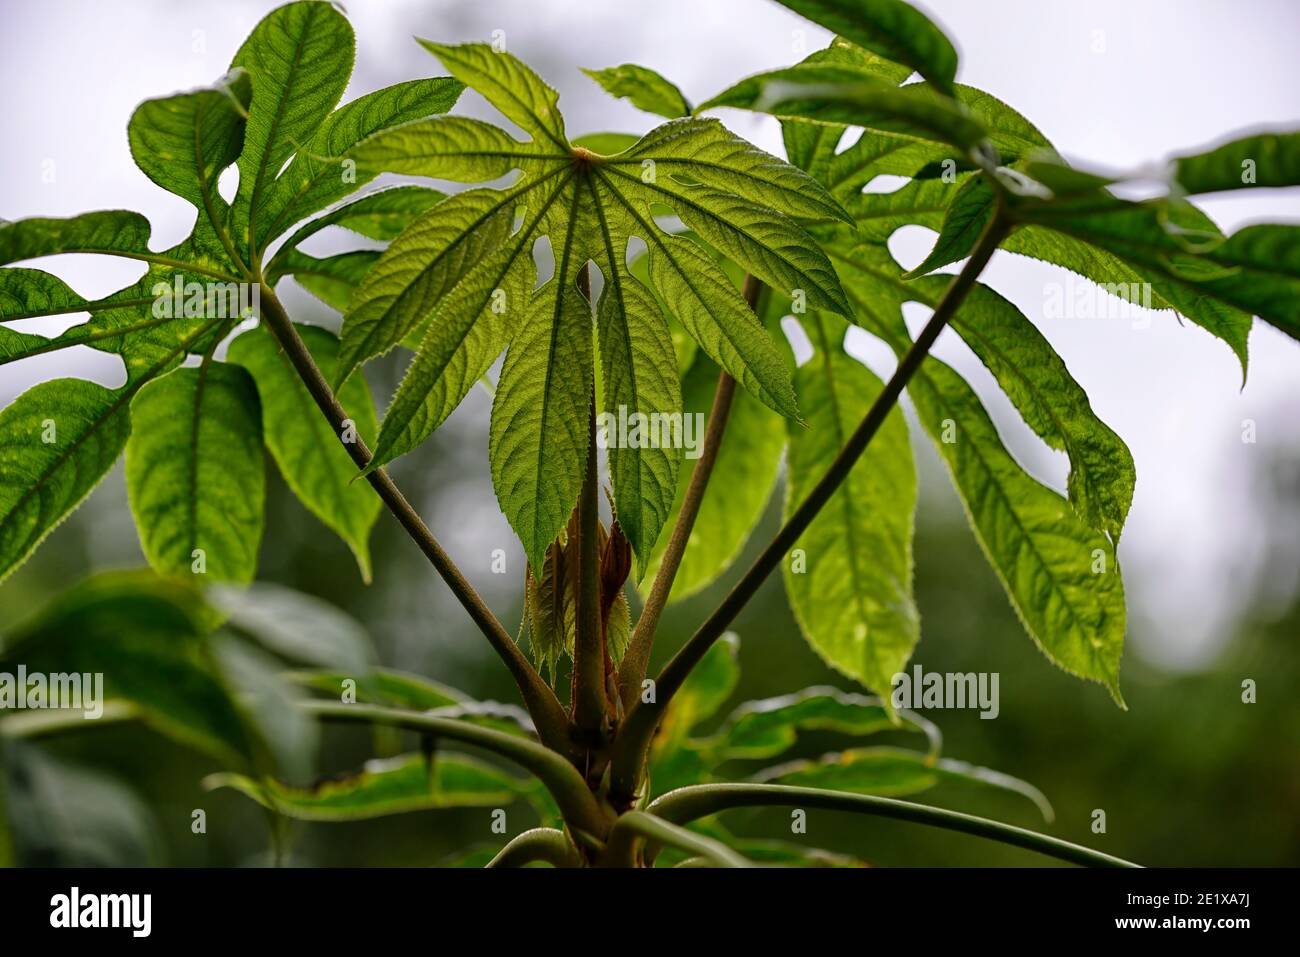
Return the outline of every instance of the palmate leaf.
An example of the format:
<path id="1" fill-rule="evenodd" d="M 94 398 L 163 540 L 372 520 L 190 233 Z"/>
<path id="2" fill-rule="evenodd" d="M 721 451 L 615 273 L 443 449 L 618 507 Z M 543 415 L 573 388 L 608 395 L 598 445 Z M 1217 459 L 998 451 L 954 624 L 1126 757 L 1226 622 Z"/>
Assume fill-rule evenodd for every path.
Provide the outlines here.
<path id="1" fill-rule="evenodd" d="M 198 212 L 192 235 L 168 250 L 151 248 L 149 221 L 133 211 L 101 211 L 68 218 L 0 223 L 0 266 L 61 253 L 96 253 L 146 263 L 145 276 L 120 291 L 90 302 L 49 273 L 26 267 L 0 269 L 0 322 L 88 312 L 89 319 L 52 338 L 0 329 L 0 365 L 82 344 L 122 356 L 128 383 L 116 391 L 62 379 L 31 390 L 0 414 L 0 444 L 9 458 L 0 489 L 0 579 L 9 573 L 94 487 L 126 444 L 129 408 L 147 386 L 191 355 L 209 355 L 245 315 L 254 287 L 292 273 L 325 299 L 345 300 L 377 254 L 366 252 L 318 260 L 298 250 L 298 243 L 326 226 L 340 225 L 371 237 L 390 237 L 442 196 L 435 191 L 409 187 L 376 193 L 307 225 L 283 246 L 272 268 L 261 269 L 266 248 L 286 230 L 354 191 L 369 178 L 340 159 L 354 143 L 382 129 L 447 110 L 464 87 L 448 77 L 410 81 L 368 94 L 330 113 L 348 80 L 354 41 L 346 19 L 328 3 L 306 0 L 276 9 L 260 22 L 237 56 L 231 72 L 209 88 L 148 101 L 135 111 L 127 131 L 137 164 L 155 183 L 193 203 Z M 326 455 L 327 469 L 288 479 L 307 504 L 359 549 L 366 522 L 340 514 L 326 499 L 355 475 L 348 456 Z M 208 423 L 191 409 L 166 403 L 188 398 L 175 388 L 146 394 L 162 426 L 184 419 L 195 424 L 188 440 L 173 427 L 174 448 L 198 463 L 208 458 L 194 443 L 213 428 L 243 428 L 245 423 Z M 158 500 L 136 518 L 145 542 L 162 542 L 179 505 Z M 261 500 L 228 513 L 230 539 L 247 546 L 260 536 Z M 222 171 L 238 160 L 241 176 L 233 207 L 222 199 L 215 186 Z M 150 558 L 168 571 L 181 570 L 180 554 L 149 547 Z M 247 559 L 226 556 L 221 574 L 251 575 Z M 286 456 L 281 429 L 265 431 L 282 466 Z M 216 380 L 238 374 L 210 361 Z M 249 465 L 260 469 L 260 454 L 249 446 Z M 356 413 L 364 434 L 366 410 L 359 402 Z M 173 308 L 158 308 L 176 292 Z M 244 491 L 258 495 L 248 478 Z"/>
<path id="2" fill-rule="evenodd" d="M 900 410 L 895 407 L 845 481 L 799 539 L 783 564 L 783 577 L 792 608 L 807 641 L 829 665 L 873 690 L 884 692 L 908 660 L 921 632 L 912 592 L 912 543 L 917 484 L 908 432 Z M 815 352 L 796 372 L 796 390 L 810 428 L 790 428 L 785 509 L 787 519 L 830 466 L 883 387 L 883 383 L 841 348 L 847 324 L 835 317 L 812 314 L 805 325 Z"/>
<path id="3" fill-rule="evenodd" d="M 470 190 L 439 205 L 394 240 L 354 295 L 343 329 L 341 378 L 361 361 L 389 350 L 427 320 L 419 351 L 384 417 L 372 468 L 411 450 L 440 424 L 503 349 L 509 347 L 495 399 L 490 444 L 493 479 L 499 500 L 535 568 L 569 517 L 585 472 L 590 412 L 675 413 L 671 381 L 657 354 L 665 336 L 655 298 L 664 304 L 707 354 L 764 404 L 789 418 L 797 415 L 790 380 L 779 353 L 716 262 L 693 241 L 665 233 L 654 217 L 670 209 L 726 257 L 788 295 L 798 290 L 816 307 L 846 313 L 848 304 L 825 257 L 792 217 L 817 220 L 844 217 L 835 202 L 808 176 L 736 138 L 714 121 L 684 118 L 662 125 L 619 154 L 605 156 L 568 143 L 555 92 L 515 57 L 483 45 L 448 47 L 422 41 L 460 81 L 474 88 L 532 138 L 524 143 L 488 123 L 456 117 L 426 119 L 368 138 L 349 153 L 359 170 L 396 172 L 473 182 L 495 179 L 516 168 L 522 175 L 503 190 Z M 615 457 L 614 510 L 643 568 L 658 537 L 674 482 L 673 456 L 653 450 L 623 450 Z M 556 263 L 554 276 L 534 291 L 533 246 L 545 236 Z M 648 288 L 626 268 L 628 242 L 635 235 L 648 244 Z M 594 307 L 586 290 L 593 266 L 604 286 Z M 593 396 L 599 347 L 604 395 Z"/>

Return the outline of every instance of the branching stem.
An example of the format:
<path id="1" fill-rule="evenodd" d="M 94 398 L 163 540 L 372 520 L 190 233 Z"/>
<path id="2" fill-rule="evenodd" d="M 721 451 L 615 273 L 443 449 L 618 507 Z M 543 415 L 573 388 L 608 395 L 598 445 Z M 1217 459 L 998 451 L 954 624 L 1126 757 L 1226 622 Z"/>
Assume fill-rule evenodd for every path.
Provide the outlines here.
<path id="1" fill-rule="evenodd" d="M 708 485 L 724 435 L 735 392 L 736 381 L 723 370 L 719 375 L 700 456 L 694 466 L 678 517 L 666 546 L 654 581 L 619 669 L 619 688 L 625 712 L 629 712 L 636 703 L 647 669 L 658 622 L 667 602 Z M 756 311 L 762 283 L 751 275 L 746 275 L 742 294 L 752 310 Z"/>
<path id="2" fill-rule="evenodd" d="M 904 389 L 1008 232 L 1009 226 L 1000 207 L 984 229 L 967 264 L 951 282 L 929 321 L 900 361 L 893 375 L 824 475 L 717 608 L 666 665 L 657 678 L 654 703 L 637 703 L 631 710 L 616 739 L 611 766 L 611 799 L 620 806 L 634 801 L 640 785 L 640 778 L 653 734 L 667 706 L 693 668 L 728 627 L 843 482 L 897 402 Z"/>
<path id="3" fill-rule="evenodd" d="M 609 831 L 610 820 L 580 774 L 565 757 L 551 749 L 525 738 L 460 720 L 381 706 L 313 700 L 301 705 L 307 712 L 323 720 L 387 725 L 476 746 L 513 761 L 540 779 L 555 800 L 566 823 L 601 838 Z"/>

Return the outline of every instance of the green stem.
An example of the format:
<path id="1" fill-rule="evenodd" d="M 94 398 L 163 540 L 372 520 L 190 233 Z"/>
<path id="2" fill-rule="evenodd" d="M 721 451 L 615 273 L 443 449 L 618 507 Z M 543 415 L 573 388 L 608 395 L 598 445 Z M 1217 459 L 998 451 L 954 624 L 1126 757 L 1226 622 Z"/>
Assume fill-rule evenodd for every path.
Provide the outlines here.
<path id="1" fill-rule="evenodd" d="M 1131 862 L 1037 832 L 950 810 L 883 797 L 773 784 L 708 784 L 678 788 L 653 801 L 646 810 L 665 819 L 681 824 L 737 807 L 774 806 L 810 808 L 861 813 L 922 824 L 979 836 L 1085 866 L 1104 867 L 1139 867 Z"/>
<path id="2" fill-rule="evenodd" d="M 562 754 L 530 740 L 493 729 L 451 719 L 432 716 L 424 713 L 380 706 L 314 700 L 303 703 L 302 707 L 310 714 L 324 720 L 388 725 L 481 748 L 513 761 L 540 779 L 555 799 L 566 823 L 602 838 L 609 830 L 609 819 L 597 802 L 583 778 Z"/>
<path id="3" fill-rule="evenodd" d="M 736 585 L 658 675 L 653 703 L 637 703 L 626 718 L 614 747 L 611 766 L 611 796 L 617 806 L 634 801 L 653 734 L 672 697 L 715 641 L 721 636 L 843 482 L 897 402 L 903 390 L 1011 227 L 999 208 L 986 225 L 967 264 L 953 280 L 920 335 L 899 362 L 897 368 L 831 466 Z"/>
<path id="4" fill-rule="evenodd" d="M 652 844 L 670 846 L 706 860 L 714 866 L 733 868 L 752 867 L 752 863 L 722 843 L 691 831 L 659 816 L 641 811 L 629 811 L 619 817 L 610 833 L 605 861 L 608 866 L 636 866 L 636 844 L 640 838 Z"/>
<path id="5" fill-rule="evenodd" d="M 529 662 L 510 635 L 438 542 L 415 510 L 382 468 L 366 474 L 366 479 L 386 506 L 433 565 L 508 668 L 515 680 L 543 743 L 562 754 L 570 754 L 572 750 L 568 738 L 568 719 L 559 700 Z M 260 295 L 262 316 L 320 409 L 337 434 L 341 435 L 349 418 L 273 291 L 263 283 Z M 359 439 L 344 446 L 358 467 L 364 469 L 373 456 L 365 443 Z"/>
<path id="6" fill-rule="evenodd" d="M 563 831 L 552 828 L 534 828 L 520 834 L 511 840 L 485 867 L 492 868 L 513 868 L 537 861 L 546 862 L 557 868 L 583 867 L 582 855 Z"/>
<path id="7" fill-rule="evenodd" d="M 625 713 L 630 712 L 636 703 L 646 674 L 658 622 L 667 602 L 708 485 L 724 434 L 735 392 L 736 381 L 723 370 L 717 384 L 700 456 L 694 466 L 678 517 L 664 551 L 659 568 L 619 669 L 619 687 Z M 755 312 L 763 284 L 751 275 L 746 275 L 743 290 L 744 299 Z"/>

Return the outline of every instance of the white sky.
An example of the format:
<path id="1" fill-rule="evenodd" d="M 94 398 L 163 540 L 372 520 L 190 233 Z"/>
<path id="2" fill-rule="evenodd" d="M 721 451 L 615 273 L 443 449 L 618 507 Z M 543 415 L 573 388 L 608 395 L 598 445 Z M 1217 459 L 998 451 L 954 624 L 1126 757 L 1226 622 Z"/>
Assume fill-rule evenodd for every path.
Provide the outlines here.
<path id="1" fill-rule="evenodd" d="M 1146 619 L 1144 652 L 1169 662 L 1193 662 L 1213 650 L 1233 586 L 1258 570 L 1260 517 L 1252 506 L 1253 468 L 1275 450 L 1300 447 L 1300 345 L 1259 324 L 1251 337 L 1252 367 L 1245 391 L 1231 351 L 1204 332 L 1159 313 L 1147 329 L 1134 329 L 1130 320 L 1044 319 L 1045 285 L 1064 281 L 1062 270 L 1000 253 L 984 277 L 1039 325 L 1089 392 L 1098 413 L 1127 441 L 1136 459 L 1139 485 L 1121 549 L 1133 618 Z M 1300 127 L 1300 3 L 1258 0 L 1057 0 L 932 0 L 923 6 L 955 38 L 962 56 L 959 80 L 989 90 L 1026 115 L 1069 158 L 1127 168 L 1211 142 L 1247 127 Z M 187 234 L 193 208 L 154 186 L 132 165 L 125 123 L 140 100 L 207 83 L 224 72 L 237 45 L 273 3 L 224 0 L 90 2 L 85 0 L 0 1 L 0 86 L 3 90 L 0 217 L 69 215 L 95 208 L 137 208 L 153 221 L 155 249 Z M 353 0 L 345 4 L 358 34 L 358 66 L 347 98 L 406 78 L 443 72 L 410 35 L 453 41 L 490 39 L 494 30 L 560 90 L 570 135 L 605 129 L 644 131 L 653 120 L 604 94 L 575 68 L 634 62 L 657 68 L 698 102 L 745 74 L 790 63 L 829 37 L 768 0 L 418 0 Z M 1039 478 L 1063 488 L 1066 461 L 1036 444 L 965 347 L 947 332 L 935 352 L 968 373 L 1001 424 L 1008 443 Z M 1260 220 L 1300 222 L 1300 197 L 1263 192 L 1203 204 L 1226 230 Z M 139 266 L 81 256 L 41 262 L 91 298 L 123 286 L 140 274 Z M 69 372 L 69 352 L 0 368 L 0 405 L 42 378 Z M 776 121 L 729 111 L 721 116 L 735 131 L 776 152 L 781 148 Z M 933 235 L 913 227 L 896 236 L 890 247 L 907 266 L 921 260 Z M 77 371 L 114 386 L 123 379 L 113 360 L 78 348 Z M 1243 419 L 1256 421 L 1257 445 L 1241 443 Z M 489 115 L 482 102 L 467 94 L 459 109 Z M 880 372 L 880 350 L 863 353 Z"/>

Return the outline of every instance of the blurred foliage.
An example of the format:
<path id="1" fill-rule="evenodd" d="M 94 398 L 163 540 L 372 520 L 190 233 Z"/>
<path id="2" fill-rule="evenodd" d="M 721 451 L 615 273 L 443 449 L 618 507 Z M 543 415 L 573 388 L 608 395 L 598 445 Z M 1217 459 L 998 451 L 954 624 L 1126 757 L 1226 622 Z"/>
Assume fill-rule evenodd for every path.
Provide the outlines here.
<path id="1" fill-rule="evenodd" d="M 1300 714 L 1294 706 L 1300 668 L 1292 643 L 1300 626 L 1300 594 L 1292 581 L 1282 610 L 1245 614 L 1211 665 L 1183 675 L 1162 671 L 1140 658 L 1145 635 L 1131 641 L 1122 669 L 1129 712 L 1117 711 L 1101 689 L 1075 681 L 1043 660 L 1024 654 L 1021 631 L 928 454 L 921 457 L 922 502 L 917 544 L 917 595 L 924 626 L 915 661 L 928 670 L 1000 672 L 1001 708 L 997 720 L 982 721 L 974 711 L 928 713 L 944 734 L 944 752 L 1033 782 L 1056 807 L 1056 823 L 1046 827 L 1030 802 L 961 783 L 939 781 L 922 800 L 1031 827 L 1149 865 L 1295 865 L 1300 862 Z M 276 837 L 288 862 L 333 865 L 473 863 L 466 850 L 485 856 L 501 845 L 487 807 L 438 807 L 369 821 L 272 823 L 265 811 L 232 790 L 204 791 L 200 782 L 223 765 L 140 726 L 124 723 L 5 748 L 11 772 L 4 800 L 22 863 L 164 863 L 183 866 L 269 864 L 268 844 Z M 280 516 L 280 534 L 268 536 L 261 561 L 271 580 L 318 596 L 363 620 L 385 608 L 372 630 L 381 663 L 455 684 L 478 699 L 514 700 L 508 679 L 414 552 L 382 521 L 376 531 L 376 585 L 360 587 L 347 548 L 306 515 L 277 480 L 272 480 L 270 514 Z M 708 738 L 740 703 L 822 684 L 856 691 L 822 664 L 799 637 L 778 580 L 768 584 L 736 623 L 740 670 L 733 687 L 698 724 L 697 737 Z M 806 844 L 879 865 L 1022 865 L 1046 860 L 990 842 L 894 822 L 814 811 L 809 817 Z M 6 629 L 116 549 L 120 563 L 131 563 L 132 540 L 103 541 L 114 510 L 124 508 L 124 491 L 117 482 L 66 522 L 34 560 L 0 588 L 0 621 Z M 427 499 L 439 475 L 471 455 L 456 430 L 475 431 L 486 404 L 471 404 L 451 430 L 414 456 L 407 477 L 435 528 L 491 502 L 485 478 Z M 326 777 L 353 774 L 373 757 L 418 752 L 418 737 L 333 727 L 326 729 L 316 772 Z M 667 611 L 655 660 L 664 660 L 739 573 L 745 558 L 716 585 Z M 1260 515 L 1294 511 L 1300 502 L 1299 454 L 1275 462 L 1258 475 Z M 765 840 L 776 854 L 789 835 L 789 816 L 780 810 L 729 812 L 724 823 L 756 854 Z M 519 614 L 520 600 L 486 572 L 491 534 L 465 551 L 506 621 Z M 803 731 L 782 760 L 815 757 L 845 743 L 827 731 Z M 525 794 L 504 806 L 511 834 L 541 821 L 536 805 Z M 1280 556 L 1293 548 L 1282 521 L 1264 528 L 1262 548 Z M 776 529 L 778 494 L 747 550 Z M 1258 683 L 1258 704 L 1242 704 L 1242 681 Z M 1106 834 L 1091 832 L 1094 808 L 1106 811 Z M 206 834 L 191 831 L 194 810 L 206 811 Z M 67 774 L 68 796 L 52 800 L 49 789 Z M 898 731 L 890 742 L 917 747 L 918 735 Z M 758 763 L 734 761 L 726 773 L 756 768 Z M 96 834 L 135 834 L 125 845 Z M 114 534 L 133 536 L 128 524 Z"/>

